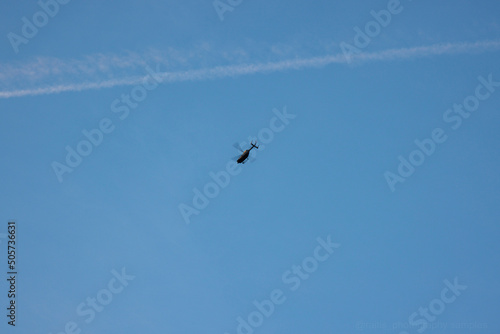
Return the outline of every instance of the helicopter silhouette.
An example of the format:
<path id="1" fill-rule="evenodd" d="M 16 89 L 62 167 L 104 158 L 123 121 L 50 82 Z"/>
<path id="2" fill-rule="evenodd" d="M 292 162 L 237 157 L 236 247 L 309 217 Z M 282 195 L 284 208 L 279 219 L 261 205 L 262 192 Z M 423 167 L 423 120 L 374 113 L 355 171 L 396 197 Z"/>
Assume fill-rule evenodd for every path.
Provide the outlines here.
<path id="1" fill-rule="evenodd" d="M 249 156 L 251 150 L 254 148 L 258 149 L 260 147 L 256 146 L 257 142 L 254 144 L 252 141 L 250 149 L 243 151 L 237 142 L 233 146 L 241 152 L 243 153 L 239 156 L 236 156 L 235 158 L 238 164 L 240 163 L 244 164 Z"/>

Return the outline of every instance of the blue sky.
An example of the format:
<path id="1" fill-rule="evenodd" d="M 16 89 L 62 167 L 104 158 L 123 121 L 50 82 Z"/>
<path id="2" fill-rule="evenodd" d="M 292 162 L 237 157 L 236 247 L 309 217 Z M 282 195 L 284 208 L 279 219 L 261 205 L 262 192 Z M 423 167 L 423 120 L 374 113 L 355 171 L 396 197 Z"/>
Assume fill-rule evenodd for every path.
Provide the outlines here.
<path id="1" fill-rule="evenodd" d="M 223 21 L 211 1 L 70 1 L 66 4 L 44 1 L 53 15 L 44 14 L 36 1 L 4 4 L 0 16 L 0 121 L 1 183 L 0 255 L 3 277 L 7 277 L 7 221 L 17 221 L 16 328 L 7 324 L 7 280 L 1 282 L 2 333 L 260 333 L 402 333 L 498 333 L 499 216 L 500 28 L 498 1 L 313 1 L 224 1 Z M 232 143 L 249 146 L 249 137 L 262 145 L 254 160 L 229 173 L 226 166 L 238 152 Z M 210 186 L 217 194 L 197 203 L 198 190 L 206 197 Z M 36 36 L 25 36 L 34 20 L 39 20 Z M 222 175 L 217 187 L 210 173 Z M 66 157 L 73 150 L 80 158 Z"/>

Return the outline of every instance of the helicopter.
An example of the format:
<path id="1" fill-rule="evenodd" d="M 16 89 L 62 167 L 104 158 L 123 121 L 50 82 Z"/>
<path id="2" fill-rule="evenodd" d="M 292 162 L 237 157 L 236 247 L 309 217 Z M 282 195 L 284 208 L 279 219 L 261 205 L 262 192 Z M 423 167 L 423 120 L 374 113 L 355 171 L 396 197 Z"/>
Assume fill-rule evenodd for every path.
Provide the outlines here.
<path id="1" fill-rule="evenodd" d="M 256 141 L 255 145 L 252 141 L 250 149 L 243 151 L 239 145 L 240 144 L 235 143 L 234 146 L 237 149 L 243 153 L 239 156 L 235 157 L 238 164 L 241 163 L 243 163 L 244 164 L 249 156 L 251 150 L 254 148 L 258 149 L 259 148 L 256 144 L 258 143 Z"/>

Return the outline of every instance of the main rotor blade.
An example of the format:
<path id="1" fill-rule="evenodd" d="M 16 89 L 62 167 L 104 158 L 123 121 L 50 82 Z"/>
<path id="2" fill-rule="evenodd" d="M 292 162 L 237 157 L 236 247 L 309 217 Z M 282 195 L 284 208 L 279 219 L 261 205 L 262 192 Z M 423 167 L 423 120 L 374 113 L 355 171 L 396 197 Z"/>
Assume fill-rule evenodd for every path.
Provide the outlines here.
<path id="1" fill-rule="evenodd" d="M 244 152 L 243 151 L 240 146 L 239 143 L 237 143 L 237 142 L 233 144 L 233 148 L 234 147 L 240 151 L 240 152 Z"/>
<path id="2" fill-rule="evenodd" d="M 256 157 L 257 155 L 255 151 L 252 151 L 252 153 L 251 151 L 247 160 L 251 162 L 252 163 L 256 161 Z"/>

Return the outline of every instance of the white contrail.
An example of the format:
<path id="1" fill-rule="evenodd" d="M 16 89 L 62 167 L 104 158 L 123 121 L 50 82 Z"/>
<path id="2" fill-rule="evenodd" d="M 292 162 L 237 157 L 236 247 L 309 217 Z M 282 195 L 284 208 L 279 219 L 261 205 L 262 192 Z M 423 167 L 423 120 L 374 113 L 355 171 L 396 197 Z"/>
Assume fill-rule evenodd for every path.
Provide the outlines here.
<path id="1" fill-rule="evenodd" d="M 348 64 L 348 60 L 342 53 L 318 57 L 293 59 L 281 61 L 262 63 L 230 65 L 194 70 L 171 72 L 163 72 L 159 74 L 163 81 L 171 83 L 185 81 L 199 81 L 252 74 L 267 73 L 316 67 L 321 67 L 331 64 Z M 368 53 L 361 53 L 352 55 L 350 61 L 355 63 L 362 62 L 378 61 L 401 60 L 443 55 L 451 55 L 467 53 L 480 53 L 500 49 L 500 40 L 467 43 L 450 43 L 408 48 L 391 49 Z M 16 97 L 55 94 L 65 92 L 71 92 L 114 87 L 136 85 L 142 83 L 147 76 L 132 76 L 126 78 L 67 84 L 54 85 L 36 88 L 22 89 L 7 91 L 0 91 L 0 97 L 5 99 Z"/>

